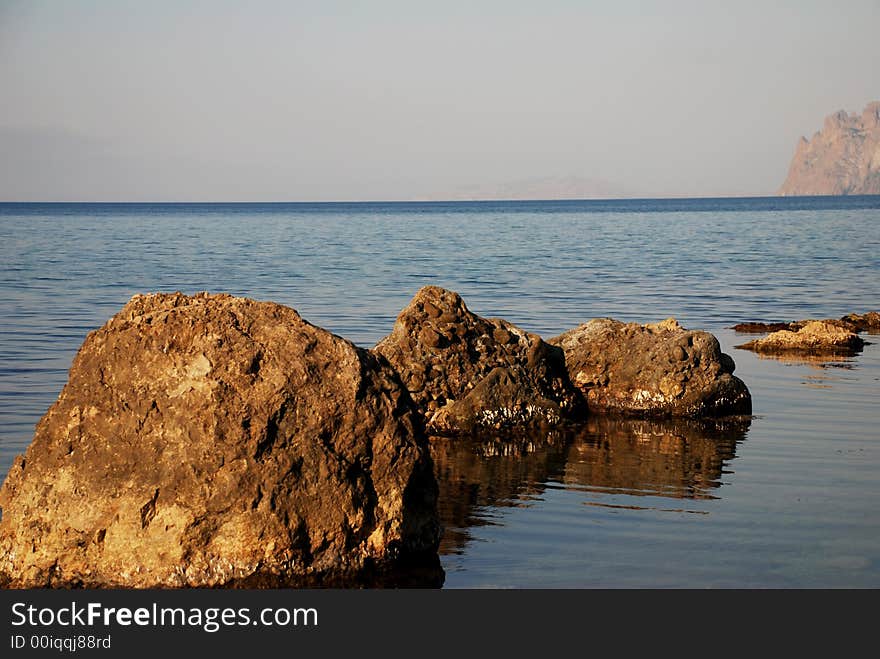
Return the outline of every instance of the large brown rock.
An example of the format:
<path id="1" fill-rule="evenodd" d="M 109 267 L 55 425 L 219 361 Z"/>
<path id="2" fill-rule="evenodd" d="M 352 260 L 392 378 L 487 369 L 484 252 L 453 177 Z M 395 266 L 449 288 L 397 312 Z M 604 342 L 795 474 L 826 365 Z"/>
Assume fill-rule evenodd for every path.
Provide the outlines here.
<path id="1" fill-rule="evenodd" d="M 840 321 L 807 321 L 804 325 L 794 331 L 788 330 L 782 330 L 771 333 L 765 337 L 735 347 L 762 353 L 770 354 L 791 352 L 845 354 L 850 354 L 859 350 L 864 346 L 864 342 L 856 333 L 845 327 L 841 327 Z"/>
<path id="2" fill-rule="evenodd" d="M 880 102 L 874 102 L 867 105 L 861 114 L 849 114 L 843 110 L 826 117 L 823 128 L 809 140 L 802 136 L 799 141 L 789 168 L 788 176 L 779 191 L 780 195 L 823 195 L 880 194 Z"/>
<path id="3" fill-rule="evenodd" d="M 706 332 L 685 330 L 673 319 L 650 325 L 628 324 L 606 318 L 590 321 L 548 341 L 562 348 L 572 382 L 581 390 L 591 411 L 641 416 L 703 417 L 751 413 L 751 397 L 746 385 L 732 374 L 735 367 L 732 358 L 721 352 L 717 338 Z"/>
<path id="4" fill-rule="evenodd" d="M 582 410 L 580 397 L 569 381 L 562 351 L 544 342 L 539 336 L 526 332 L 504 320 L 483 318 L 469 311 L 459 294 L 434 286 L 428 286 L 419 290 L 410 303 L 398 316 L 392 333 L 377 344 L 374 350 L 386 358 L 398 372 L 413 398 L 425 414 L 429 430 L 443 434 L 467 432 L 482 428 L 500 429 L 537 424 L 555 425 L 567 418 L 577 416 Z"/>
<path id="5" fill-rule="evenodd" d="M 39 424 L 25 456 L 17 458 L 0 492 L 0 581 L 11 587 L 109 587 L 264 586 L 337 584 L 391 567 L 411 556 L 435 554 L 439 538 L 435 479 L 426 440 L 409 396 L 394 372 L 369 352 L 304 321 L 294 310 L 279 305 L 223 295 L 184 296 L 178 293 L 136 296 L 102 328 L 89 334 L 74 360 L 66 387 Z"/>

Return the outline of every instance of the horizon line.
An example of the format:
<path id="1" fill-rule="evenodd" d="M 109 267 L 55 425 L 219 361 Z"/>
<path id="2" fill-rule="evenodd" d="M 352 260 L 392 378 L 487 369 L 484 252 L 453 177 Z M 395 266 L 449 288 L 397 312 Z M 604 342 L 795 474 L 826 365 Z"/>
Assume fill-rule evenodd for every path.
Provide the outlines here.
<path id="1" fill-rule="evenodd" d="M 369 199 L 347 200 L 245 200 L 226 201 L 214 200 L 36 200 L 0 200 L 0 204 L 98 204 L 102 205 L 123 204 L 161 204 L 176 205 L 219 204 L 234 205 L 263 204 L 421 204 L 514 203 L 617 202 L 638 201 L 668 201 L 742 199 L 775 199 L 852 197 L 875 197 L 880 195 L 870 194 L 853 195 L 849 194 L 839 195 L 824 194 L 814 195 L 790 195 L 771 194 L 765 195 L 682 196 L 656 197 L 613 197 L 512 199 L 508 198 L 486 199 Z"/>

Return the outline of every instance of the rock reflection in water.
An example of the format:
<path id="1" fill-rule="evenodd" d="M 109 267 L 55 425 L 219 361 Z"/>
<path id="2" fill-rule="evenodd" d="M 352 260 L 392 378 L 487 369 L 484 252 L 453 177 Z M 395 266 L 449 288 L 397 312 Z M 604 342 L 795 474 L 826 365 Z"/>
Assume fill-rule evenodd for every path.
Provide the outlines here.
<path id="1" fill-rule="evenodd" d="M 504 436 L 488 438 L 472 437 L 445 438 L 435 437 L 430 440 L 439 487 L 438 508 L 444 531 L 439 550 L 440 554 L 461 553 L 469 537 L 468 528 L 492 523 L 491 515 L 486 515 L 488 508 L 525 505 L 545 489 L 547 480 L 560 480 L 564 471 L 567 449 L 571 438 L 567 435 L 556 431 L 527 437 Z"/>
<path id="2" fill-rule="evenodd" d="M 682 499 L 703 499 L 718 498 L 714 491 L 720 486 L 724 463 L 735 458 L 737 444 L 744 440 L 750 423 L 750 417 L 733 417 L 725 419 L 707 420 L 674 419 L 666 420 L 647 420 L 598 418 L 586 421 L 569 448 L 563 480 L 564 485 L 593 492 L 647 496 L 658 496 Z"/>
<path id="3" fill-rule="evenodd" d="M 725 464 L 735 458 L 737 444 L 745 439 L 751 420 L 749 416 L 709 420 L 678 419 L 666 420 L 646 420 L 611 417 L 593 417 L 573 431 L 537 434 L 527 437 L 432 439 L 432 452 L 439 485 L 439 513 L 445 531 L 439 548 L 442 555 L 461 553 L 471 536 L 469 528 L 495 523 L 495 508 L 532 505 L 549 488 L 573 489 L 590 493 L 590 504 L 635 508 L 639 506 L 618 506 L 619 499 L 609 500 L 608 495 L 656 496 L 677 499 L 716 499 Z"/>

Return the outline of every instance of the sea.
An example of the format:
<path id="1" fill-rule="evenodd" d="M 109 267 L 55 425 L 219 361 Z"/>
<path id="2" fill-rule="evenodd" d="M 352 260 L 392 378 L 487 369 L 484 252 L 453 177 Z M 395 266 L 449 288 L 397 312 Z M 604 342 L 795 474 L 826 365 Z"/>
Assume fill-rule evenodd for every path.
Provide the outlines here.
<path id="1" fill-rule="evenodd" d="M 738 322 L 828 318 L 880 309 L 880 196 L 555 201 L 331 203 L 0 203 L 0 478 L 31 441 L 36 423 L 58 396 L 75 353 L 88 332 L 103 325 L 134 294 L 156 291 L 223 292 L 290 305 L 309 321 L 369 348 L 391 331 L 397 314 L 421 286 L 433 284 L 457 291 L 475 314 L 504 318 L 547 339 L 598 316 L 645 324 L 673 317 L 686 327 L 714 333 L 753 395 L 754 417 L 732 423 L 664 422 L 593 418 L 575 432 L 513 438 L 483 437 L 433 442 L 444 534 L 440 549 L 445 588 L 880 588 L 880 335 L 863 335 L 869 344 L 855 357 L 773 359 L 735 348 L 752 338 L 729 329 Z"/>

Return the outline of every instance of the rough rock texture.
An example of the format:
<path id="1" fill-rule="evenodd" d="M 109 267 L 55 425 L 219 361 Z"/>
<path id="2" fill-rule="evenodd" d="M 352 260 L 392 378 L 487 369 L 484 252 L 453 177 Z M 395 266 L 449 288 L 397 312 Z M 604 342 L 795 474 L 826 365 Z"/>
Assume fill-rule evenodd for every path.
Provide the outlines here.
<path id="1" fill-rule="evenodd" d="M 458 294 L 435 286 L 428 286 L 419 290 L 408 306 L 399 315 L 392 332 L 373 349 L 386 358 L 398 372 L 413 398 L 426 415 L 429 431 L 442 434 L 468 432 L 481 428 L 501 429 L 538 423 L 553 425 L 582 411 L 580 397 L 568 379 L 561 350 L 503 320 L 483 318 L 469 311 Z"/>
<path id="2" fill-rule="evenodd" d="M 861 115 L 849 115 L 844 110 L 826 117 L 823 129 L 816 133 L 810 141 L 803 136 L 798 144 L 786 179 L 779 191 L 779 195 L 821 195 L 880 194 L 880 102 L 873 102 L 866 106 Z"/>
<path id="3" fill-rule="evenodd" d="M 749 414 L 751 410 L 751 397 L 744 383 L 732 375 L 735 367 L 732 358 L 721 352 L 717 338 L 706 332 L 685 330 L 673 319 L 650 325 L 628 324 L 607 318 L 593 320 L 550 340 L 551 344 L 562 347 L 571 379 L 584 395 L 591 412 L 614 412 L 630 415 L 692 417 Z"/>
<path id="4" fill-rule="evenodd" d="M 864 346 L 864 341 L 854 332 L 840 326 L 836 321 L 808 321 L 805 325 L 795 331 L 783 330 L 771 333 L 767 337 L 749 342 L 735 347 L 762 353 L 773 353 L 795 351 L 799 351 L 811 353 L 838 352 L 843 354 L 859 350 Z"/>
<path id="5" fill-rule="evenodd" d="M 435 552 L 439 537 L 435 480 L 426 440 L 411 401 L 395 373 L 371 353 L 302 320 L 294 310 L 279 305 L 223 295 L 184 296 L 178 293 L 136 296 L 102 328 L 89 334 L 74 360 L 66 387 L 40 422 L 26 455 L 16 460 L 0 492 L 0 582 L 10 587 L 142 587 L 322 585 L 389 566 L 409 556 Z"/>

